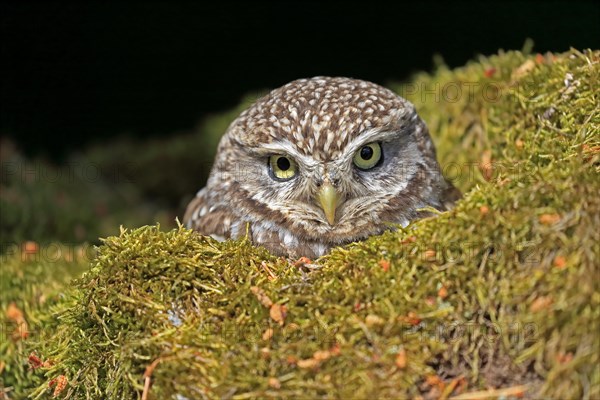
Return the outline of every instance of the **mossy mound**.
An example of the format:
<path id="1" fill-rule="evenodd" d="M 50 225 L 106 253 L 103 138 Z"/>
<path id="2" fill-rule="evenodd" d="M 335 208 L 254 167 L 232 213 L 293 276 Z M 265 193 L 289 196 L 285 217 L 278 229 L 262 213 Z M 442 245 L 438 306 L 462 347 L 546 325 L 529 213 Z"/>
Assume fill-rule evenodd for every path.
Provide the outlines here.
<path id="1" fill-rule="evenodd" d="M 34 387 L 47 384 L 44 375 L 31 370 L 37 365 L 28 363 L 31 355 L 31 361 L 44 356 L 38 343 L 59 345 L 59 342 L 53 342 L 59 322 L 57 315 L 75 303 L 75 298 L 67 294 L 70 281 L 89 269 L 89 261 L 94 257 L 95 251 L 92 247 L 87 245 L 67 246 L 63 244 L 52 243 L 42 247 L 33 242 L 28 242 L 20 248 L 14 246 L 4 249 L 5 253 L 0 255 L 0 327 L 0 399 L 23 399 Z"/>
<path id="2" fill-rule="evenodd" d="M 21 365 L 19 374 L 5 368 L 1 376 L 15 387 L 10 396 L 77 398 L 234 398 L 298 397 L 307 398 L 370 398 L 443 397 L 492 388 L 491 397 L 600 398 L 600 294 L 598 283 L 600 243 L 597 228 L 600 224 L 600 118 L 599 95 L 600 53 L 571 51 L 563 55 L 530 56 L 515 52 L 502 53 L 451 71 L 441 66 L 434 75 L 419 75 L 412 83 L 393 87 L 414 102 L 433 134 L 443 170 L 465 194 L 454 210 L 417 222 L 403 230 L 338 249 L 315 262 L 293 262 L 275 257 L 245 241 L 219 243 L 181 227 L 164 233 L 158 226 L 121 231 L 120 236 L 106 239 L 91 263 L 91 269 L 71 287 L 67 297 L 46 310 L 44 331 L 50 334 L 8 343 L 9 349 L 22 345 L 21 355 L 34 350 L 49 363 L 24 372 L 25 359 L 3 354 L 4 363 Z M 454 97 L 449 86 L 462 87 L 462 96 Z M 2 293 L 3 306 L 11 299 Z"/>

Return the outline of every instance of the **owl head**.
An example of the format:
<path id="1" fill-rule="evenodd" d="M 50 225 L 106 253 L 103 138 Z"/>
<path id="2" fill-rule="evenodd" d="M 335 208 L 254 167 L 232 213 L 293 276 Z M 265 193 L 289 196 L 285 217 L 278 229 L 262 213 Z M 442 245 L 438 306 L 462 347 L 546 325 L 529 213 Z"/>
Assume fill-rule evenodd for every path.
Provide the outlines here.
<path id="1" fill-rule="evenodd" d="M 398 225 L 404 225 L 424 214 L 419 210 L 429 206 L 439 209 L 445 209 L 445 194 L 450 186 L 442 176 L 426 126 L 417 114 L 412 104 L 389 90 L 369 82 L 346 78 L 316 77 L 297 80 L 275 90 L 257 101 L 231 124 L 220 142 L 216 158 L 206 188 L 197 195 L 203 199 L 188 212 L 189 218 L 199 222 L 192 225 L 201 231 L 211 231 L 200 226 L 202 217 L 218 210 L 229 210 L 222 215 L 220 223 L 228 226 L 224 236 L 241 237 L 250 226 L 254 240 L 279 253 L 291 253 L 287 249 L 296 246 L 309 246 L 317 256 L 327 251 L 330 247 L 359 240 Z"/>

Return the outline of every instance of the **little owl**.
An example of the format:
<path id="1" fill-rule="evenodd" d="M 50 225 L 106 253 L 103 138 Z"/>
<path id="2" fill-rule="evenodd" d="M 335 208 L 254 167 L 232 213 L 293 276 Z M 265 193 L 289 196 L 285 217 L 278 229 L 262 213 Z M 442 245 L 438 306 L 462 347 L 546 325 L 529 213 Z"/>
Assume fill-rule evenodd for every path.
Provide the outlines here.
<path id="1" fill-rule="evenodd" d="M 387 89 L 369 82 L 346 78 L 316 77 L 293 81 L 261 98 L 231 123 L 221 140 L 207 184 L 188 205 L 184 218 L 185 226 L 219 239 L 248 237 L 255 243 L 278 255 L 315 258 L 325 254 L 333 247 L 364 239 L 430 214 L 423 209 L 429 207 L 445 211 L 460 194 L 442 175 L 427 128 L 411 103 Z"/>

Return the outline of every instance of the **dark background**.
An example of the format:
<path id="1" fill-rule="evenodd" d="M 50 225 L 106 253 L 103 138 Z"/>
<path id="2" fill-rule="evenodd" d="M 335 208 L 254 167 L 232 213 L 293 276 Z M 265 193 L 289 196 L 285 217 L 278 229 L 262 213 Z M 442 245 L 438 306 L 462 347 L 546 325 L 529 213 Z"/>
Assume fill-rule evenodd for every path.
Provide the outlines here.
<path id="1" fill-rule="evenodd" d="M 353 3 L 342 2 L 322 4 L 303 2 L 280 4 L 233 4 L 222 2 L 36 2 L 15 1 L 1 3 L 0 13 L 1 41 L 0 135 L 11 137 L 29 155 L 47 154 L 55 158 L 89 143 L 125 134 L 141 138 L 167 135 L 192 128 L 202 117 L 234 106 L 245 93 L 278 86 L 296 78 L 318 75 L 341 75 L 381 82 L 407 79 L 414 71 L 431 69 L 433 56 L 438 53 L 451 66 L 459 66 L 478 54 L 494 54 L 500 49 L 521 49 L 527 37 L 533 39 L 536 52 L 563 52 L 571 46 L 581 48 L 600 48 L 600 7 L 598 2 L 575 2 L 571 1 L 488 3 L 415 2 L 411 4 Z"/>

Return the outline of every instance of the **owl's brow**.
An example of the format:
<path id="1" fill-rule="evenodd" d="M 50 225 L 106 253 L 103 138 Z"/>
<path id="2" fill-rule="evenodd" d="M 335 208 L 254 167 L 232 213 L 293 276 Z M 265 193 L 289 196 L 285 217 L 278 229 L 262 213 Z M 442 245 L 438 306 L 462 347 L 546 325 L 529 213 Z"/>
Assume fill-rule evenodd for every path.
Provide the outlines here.
<path id="1" fill-rule="evenodd" d="M 293 158 L 298 162 L 306 166 L 315 166 L 320 163 L 311 157 L 298 152 L 294 145 L 287 140 L 283 139 L 276 142 L 265 143 L 260 146 L 262 147 L 253 147 L 246 150 L 255 157 L 267 157 L 271 155 L 287 155 Z"/>
<path id="2" fill-rule="evenodd" d="M 386 126 L 388 127 L 370 129 L 362 132 L 349 142 L 343 154 L 347 157 L 350 157 L 364 145 L 375 142 L 387 142 L 396 140 L 407 134 L 407 128 L 400 128 L 397 126 Z"/>

